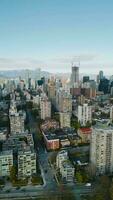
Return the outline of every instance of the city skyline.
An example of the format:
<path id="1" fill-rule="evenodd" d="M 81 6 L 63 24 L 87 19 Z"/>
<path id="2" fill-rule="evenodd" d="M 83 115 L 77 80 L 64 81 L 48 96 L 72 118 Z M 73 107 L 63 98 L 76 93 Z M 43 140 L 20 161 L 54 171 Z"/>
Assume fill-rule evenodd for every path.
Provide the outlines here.
<path id="1" fill-rule="evenodd" d="M 89 73 L 97 73 L 99 68 L 105 71 L 108 75 L 112 74 L 113 60 L 112 56 L 113 46 L 113 38 L 112 34 L 113 30 L 112 24 L 113 10 L 113 3 L 100 0 L 101 1 L 90 2 L 89 0 L 83 1 L 82 0 L 78 2 L 73 0 L 71 2 L 62 0 L 63 1 L 55 1 L 47 0 L 46 2 L 33 0 L 34 1 L 26 0 L 22 1 L 22 0 L 17 1 L 11 0 L 10 1 L 6 0 L 5 1 L 1 0 L 0 5 L 0 44 L 1 48 L 0 53 L 0 70 L 14 69 L 21 68 L 19 69 L 27 68 L 32 69 L 40 67 L 44 70 L 51 72 L 71 72 L 71 63 L 73 62 L 81 64 L 81 72 L 85 73 L 87 69 Z"/>

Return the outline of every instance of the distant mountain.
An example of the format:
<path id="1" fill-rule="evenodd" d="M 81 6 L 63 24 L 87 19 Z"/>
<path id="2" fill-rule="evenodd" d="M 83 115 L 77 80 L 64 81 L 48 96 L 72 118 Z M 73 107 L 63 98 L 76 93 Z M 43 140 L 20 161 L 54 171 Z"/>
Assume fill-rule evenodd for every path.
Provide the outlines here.
<path id="1" fill-rule="evenodd" d="M 0 77 L 9 78 L 19 78 L 17 77 L 26 78 L 27 77 L 39 79 L 41 77 L 46 76 L 44 77 L 49 77 L 50 75 L 50 73 L 45 71 L 41 71 L 40 69 L 32 70 L 28 70 L 24 69 L 26 70 L 22 69 L 24 70 L 14 70 L 0 71 Z"/>

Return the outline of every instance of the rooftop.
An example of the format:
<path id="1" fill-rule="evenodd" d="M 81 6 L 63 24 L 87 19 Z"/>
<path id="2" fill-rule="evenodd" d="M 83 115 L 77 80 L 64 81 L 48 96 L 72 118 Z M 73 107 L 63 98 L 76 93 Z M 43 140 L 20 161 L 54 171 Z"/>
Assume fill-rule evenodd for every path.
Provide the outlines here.
<path id="1" fill-rule="evenodd" d="M 8 155 L 12 155 L 13 153 L 13 151 L 11 150 L 8 150 L 0 152 L 0 156 Z"/>
<path id="2" fill-rule="evenodd" d="M 91 128 L 80 128 L 79 130 L 84 134 L 91 134 L 92 130 Z"/>
<path id="3" fill-rule="evenodd" d="M 113 126 L 109 124 L 109 123 L 105 121 L 100 121 L 102 122 L 97 122 L 95 126 L 93 127 L 96 129 L 110 130 L 113 130 Z"/>

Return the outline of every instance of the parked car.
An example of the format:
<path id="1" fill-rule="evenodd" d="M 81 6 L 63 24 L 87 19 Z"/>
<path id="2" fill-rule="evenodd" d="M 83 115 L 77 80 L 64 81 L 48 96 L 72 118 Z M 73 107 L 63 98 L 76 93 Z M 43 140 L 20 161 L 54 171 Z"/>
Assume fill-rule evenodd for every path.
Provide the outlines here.
<path id="1" fill-rule="evenodd" d="M 84 186 L 91 187 L 91 183 L 86 183 L 86 185 Z"/>

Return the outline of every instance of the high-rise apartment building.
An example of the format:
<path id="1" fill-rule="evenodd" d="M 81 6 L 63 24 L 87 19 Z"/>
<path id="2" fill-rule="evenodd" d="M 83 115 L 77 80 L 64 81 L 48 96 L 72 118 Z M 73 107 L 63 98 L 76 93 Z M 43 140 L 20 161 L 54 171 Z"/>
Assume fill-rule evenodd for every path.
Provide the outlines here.
<path id="1" fill-rule="evenodd" d="M 90 160 L 93 171 L 93 173 L 98 175 L 108 173 L 108 174 L 112 174 L 113 172 L 113 129 L 110 129 L 109 127 L 107 128 L 101 128 L 103 129 L 98 128 L 94 128 L 91 135 L 90 153 Z"/>
<path id="2" fill-rule="evenodd" d="M 48 94 L 48 97 L 51 101 L 54 105 L 55 104 L 56 92 L 56 84 L 54 79 L 50 80 L 49 80 L 48 84 L 47 88 L 48 86 L 48 92 L 47 90 Z"/>
<path id="3" fill-rule="evenodd" d="M 66 91 L 62 89 L 61 89 L 57 91 L 56 98 L 56 106 L 58 111 L 61 112 L 72 112 L 72 95 Z"/>
<path id="4" fill-rule="evenodd" d="M 47 118 L 51 118 L 51 103 L 47 98 L 43 98 L 45 99 L 42 99 L 40 103 L 41 115 L 41 119 L 45 120 Z"/>
<path id="5" fill-rule="evenodd" d="M 62 128 L 66 127 L 70 127 L 71 119 L 71 114 L 68 112 L 60 112 L 60 127 Z"/>
<path id="6" fill-rule="evenodd" d="M 91 123 L 92 119 L 92 107 L 87 104 L 82 104 L 84 105 L 79 105 L 78 108 L 78 120 L 81 124 L 81 125 L 85 126 L 87 123 L 87 122 Z"/>

